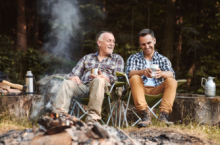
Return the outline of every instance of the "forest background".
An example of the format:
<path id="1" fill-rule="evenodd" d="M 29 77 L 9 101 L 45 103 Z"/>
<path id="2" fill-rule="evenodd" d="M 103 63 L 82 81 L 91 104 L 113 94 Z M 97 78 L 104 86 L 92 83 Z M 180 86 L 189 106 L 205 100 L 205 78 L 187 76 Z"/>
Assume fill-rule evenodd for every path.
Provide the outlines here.
<path id="1" fill-rule="evenodd" d="M 114 52 L 119 54 L 124 58 L 125 62 L 129 56 L 141 50 L 138 43 L 137 35 L 140 30 L 144 28 L 149 28 L 154 31 L 157 41 L 155 48 L 160 53 L 168 57 L 171 61 L 176 74 L 176 79 L 187 79 L 187 83 L 177 90 L 179 92 L 204 94 L 203 89 L 201 86 L 201 78 L 210 76 L 215 77 L 215 81 L 217 86 L 217 95 L 220 95 L 220 2 L 216 0 L 128 0 L 41 0 L 0 0 L 0 70 L 9 76 L 11 82 L 16 83 L 24 84 L 24 77 L 27 71 L 31 70 L 37 80 L 45 76 L 60 73 L 69 73 L 81 57 L 87 54 L 97 51 L 95 39 L 96 33 L 102 30 L 112 31 L 116 39 L 116 46 Z"/>

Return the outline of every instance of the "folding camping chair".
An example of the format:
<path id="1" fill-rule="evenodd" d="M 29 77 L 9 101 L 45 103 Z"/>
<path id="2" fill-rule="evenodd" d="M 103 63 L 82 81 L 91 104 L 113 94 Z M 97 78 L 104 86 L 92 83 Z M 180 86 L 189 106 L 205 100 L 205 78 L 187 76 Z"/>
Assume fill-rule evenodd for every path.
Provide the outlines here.
<path id="1" fill-rule="evenodd" d="M 85 111 L 85 109 L 81 106 L 83 105 L 87 106 L 89 101 L 89 98 L 73 98 L 73 106 L 70 110 L 70 115 L 73 115 L 80 119 L 82 119 L 88 112 L 89 111 Z M 114 90 L 116 88 L 121 87 L 126 84 L 124 83 L 126 82 L 115 82 L 111 87 L 110 91 L 108 92 L 110 93 L 105 94 L 105 99 L 104 97 L 102 108 L 107 105 L 109 105 L 109 109 L 111 110 L 111 103 L 113 99 L 111 95 L 111 94 Z M 78 107 L 77 110 L 77 115 L 75 115 L 74 111 L 76 107 Z M 82 111 L 82 115 L 80 117 L 80 110 Z M 101 118 L 101 122 L 104 124 L 105 124 L 103 120 Z M 113 119 L 112 122 L 112 123 L 114 127 Z M 65 77 L 62 79 L 65 80 Z"/>
<path id="2" fill-rule="evenodd" d="M 120 98 L 123 103 L 123 101 L 127 102 L 126 108 L 124 111 L 124 106 L 121 102 L 121 107 L 119 108 L 123 108 L 124 117 L 122 121 L 122 125 L 123 127 L 124 121 L 126 122 L 126 126 L 128 127 L 127 118 L 128 117 L 126 117 L 129 105 L 130 104 L 134 106 L 135 106 L 134 103 L 133 98 L 131 98 L 131 93 L 130 84 L 127 75 L 125 73 L 117 72 L 116 71 L 116 76 L 121 76 L 126 78 L 126 80 L 127 88 L 125 92 L 127 92 Z M 155 95 L 145 95 L 145 98 L 148 104 L 148 108 L 151 113 L 157 118 L 158 118 L 156 114 L 153 111 L 154 108 L 157 107 L 158 107 L 162 100 L 163 94 L 162 92 L 161 94 Z M 138 123 L 141 119 L 133 109 L 129 109 L 137 116 L 138 120 L 132 125 L 130 126 L 133 126 Z M 181 80 L 177 80 L 179 86 L 187 81 L 184 79 Z M 111 112 L 114 110 L 114 106 L 113 105 Z M 110 115 L 108 120 L 109 120 L 111 116 Z M 107 124 L 108 126 L 108 121 Z M 119 126 L 120 128 L 120 123 Z"/>
<path id="3" fill-rule="evenodd" d="M 126 124 L 126 127 L 128 127 L 128 124 L 126 115 L 128 107 L 126 107 L 130 104 L 129 103 L 128 101 L 126 106 L 122 103 L 125 101 L 121 98 L 127 98 L 128 95 L 130 99 L 131 93 L 131 91 L 128 91 L 130 87 L 128 89 L 127 86 L 130 86 L 129 81 L 127 77 L 126 76 L 125 78 L 126 74 L 122 72 L 116 72 L 116 77 L 121 78 L 123 78 L 120 80 L 119 78 L 118 84 L 120 81 L 120 83 L 124 90 L 123 91 L 122 96 L 119 96 L 113 100 L 113 105 L 111 111 L 110 109 L 110 114 L 106 124 L 107 125 L 109 124 L 110 118 L 112 118 L 112 122 L 116 122 L 112 125 L 115 126 L 117 126 L 117 123 L 119 128 L 124 125 L 124 120 Z M 122 111 L 123 113 L 123 121 L 121 125 L 121 123 Z M 113 115 L 112 117 L 113 113 L 115 107 L 115 114 L 114 118 Z M 119 108 L 119 112 L 118 114 L 118 110 Z M 124 80 L 122 79 L 124 78 Z"/>

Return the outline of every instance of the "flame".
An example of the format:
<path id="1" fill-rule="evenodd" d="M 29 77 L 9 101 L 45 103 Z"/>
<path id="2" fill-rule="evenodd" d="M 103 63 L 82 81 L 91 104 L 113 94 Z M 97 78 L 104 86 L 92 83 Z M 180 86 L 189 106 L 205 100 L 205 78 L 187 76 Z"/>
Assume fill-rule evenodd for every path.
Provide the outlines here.
<path id="1" fill-rule="evenodd" d="M 52 113 L 50 114 L 52 118 L 56 118 L 55 117 Z"/>
<path id="2" fill-rule="evenodd" d="M 60 117 L 59 116 L 59 114 L 56 114 L 56 118 Z"/>

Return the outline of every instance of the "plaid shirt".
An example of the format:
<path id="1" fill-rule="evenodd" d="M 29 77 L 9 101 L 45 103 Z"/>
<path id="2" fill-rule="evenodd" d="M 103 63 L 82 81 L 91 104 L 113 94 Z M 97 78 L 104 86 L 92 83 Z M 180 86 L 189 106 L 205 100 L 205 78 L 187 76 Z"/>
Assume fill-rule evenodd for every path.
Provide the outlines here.
<path id="1" fill-rule="evenodd" d="M 147 66 L 145 59 L 143 52 L 144 51 L 141 51 L 137 53 L 130 56 L 127 61 L 126 70 L 126 74 L 129 76 L 130 71 L 133 70 L 139 70 L 146 69 L 146 64 Z M 171 63 L 168 58 L 160 54 L 156 51 L 155 52 L 150 62 L 152 63 L 150 64 L 158 64 L 161 71 L 169 71 L 173 72 L 175 79 L 175 73 L 172 67 Z M 155 86 L 157 86 L 161 84 L 164 80 L 165 79 L 161 78 L 155 79 L 154 77 Z M 148 79 L 145 75 L 141 76 L 142 80 L 143 79 L 144 84 L 147 83 Z"/>
<path id="2" fill-rule="evenodd" d="M 119 55 L 114 53 L 106 57 L 101 61 L 103 62 L 99 62 L 98 57 L 97 57 L 99 52 L 97 52 L 95 53 L 89 54 L 83 57 L 77 64 L 73 69 L 69 76 L 78 76 L 84 84 L 85 83 L 86 83 L 92 80 L 93 79 L 89 76 L 91 73 L 91 69 L 94 68 L 99 68 L 100 71 L 101 69 L 102 74 L 109 78 L 110 79 L 110 83 L 113 84 L 117 79 L 116 75 L 115 74 L 116 71 L 123 72 L 124 70 L 124 62 L 123 58 Z"/>

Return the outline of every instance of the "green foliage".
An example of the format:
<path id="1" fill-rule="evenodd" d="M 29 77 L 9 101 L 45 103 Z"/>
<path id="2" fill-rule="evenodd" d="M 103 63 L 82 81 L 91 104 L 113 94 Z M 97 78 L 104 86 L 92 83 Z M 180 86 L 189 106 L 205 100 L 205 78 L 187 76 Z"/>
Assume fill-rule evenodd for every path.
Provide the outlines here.
<path id="1" fill-rule="evenodd" d="M 0 36 L 0 71 L 2 71 L 6 74 L 8 74 L 11 81 L 11 82 L 15 83 L 24 84 L 24 77 L 27 71 L 31 70 L 34 75 L 36 80 L 38 80 L 45 75 L 50 75 L 56 73 L 69 73 L 74 66 L 76 65 L 76 61 L 73 61 L 65 59 L 51 55 L 43 54 L 38 51 L 33 49 L 34 48 L 28 48 L 27 52 L 13 49 L 13 43 L 7 36 L 1 35 Z"/>
<path id="2" fill-rule="evenodd" d="M 217 90 L 216 94 L 219 95 L 220 95 L 220 59 L 219 57 L 220 53 L 216 52 L 213 53 L 209 55 L 205 55 L 200 58 L 201 65 L 199 69 L 197 70 L 195 75 L 198 76 L 200 77 L 198 78 L 202 78 L 203 77 L 207 79 L 210 76 L 215 77 L 214 81 L 216 84 L 216 90 Z"/>

